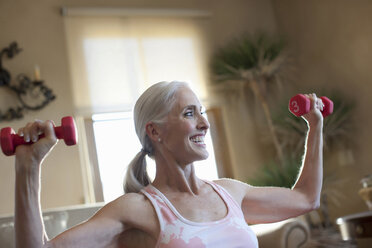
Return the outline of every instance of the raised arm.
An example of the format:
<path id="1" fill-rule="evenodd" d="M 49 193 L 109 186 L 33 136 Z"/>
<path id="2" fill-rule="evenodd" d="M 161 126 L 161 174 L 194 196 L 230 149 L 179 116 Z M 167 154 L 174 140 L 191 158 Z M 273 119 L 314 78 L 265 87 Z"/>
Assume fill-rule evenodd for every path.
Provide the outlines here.
<path id="1" fill-rule="evenodd" d="M 253 187 L 244 183 L 233 180 L 221 180 L 219 183 L 227 188 L 237 201 L 240 203 L 247 222 L 252 223 L 266 223 L 279 221 L 300 215 L 315 209 L 319 207 L 322 184 L 323 172 L 323 118 L 321 113 L 322 105 L 321 100 L 314 95 L 308 95 L 311 101 L 311 111 L 304 116 L 309 128 L 307 134 L 305 145 L 305 152 L 303 161 L 298 178 L 292 189 L 276 187 Z"/>
<path id="2" fill-rule="evenodd" d="M 42 219 L 40 201 L 40 174 L 42 161 L 57 143 L 53 128 L 53 123 L 49 121 L 45 122 L 40 121 L 36 121 L 19 130 L 19 134 L 24 136 L 25 140 L 36 138 L 38 133 L 44 133 L 46 137 L 39 140 L 32 145 L 26 145 L 18 146 L 16 150 L 16 161 L 15 165 L 16 171 L 15 202 L 15 228 L 16 248 L 62 247 L 119 247 L 120 235 L 134 226 L 139 227 L 146 225 L 146 219 L 150 219 L 148 211 L 142 209 L 146 207 L 145 199 L 139 194 L 127 194 L 108 204 L 98 211 L 91 219 L 59 235 L 52 240 L 48 240 L 45 231 Z M 135 213 L 141 211 L 146 212 L 138 217 Z"/>
<path id="3" fill-rule="evenodd" d="M 53 123 L 37 121 L 33 123 L 29 123 L 18 131 L 19 135 L 24 136 L 26 142 L 31 140 L 36 141 L 39 132 L 44 132 L 46 137 L 31 145 L 23 145 L 16 148 L 15 172 L 16 177 L 15 184 L 15 229 L 16 247 L 42 247 L 45 243 L 47 239 L 42 220 L 40 202 L 40 173 L 42 161 L 57 143 L 57 141 L 53 129 Z"/>
<path id="4" fill-rule="evenodd" d="M 321 100 L 317 98 L 315 94 L 310 96 L 313 107 L 313 111 L 303 117 L 308 122 L 308 131 L 305 146 L 305 151 L 303 163 L 299 176 L 293 188 L 294 191 L 301 193 L 306 196 L 307 202 L 312 209 L 319 207 L 322 186 L 323 174 L 323 118 L 320 112 L 323 106 Z"/>
<path id="5" fill-rule="evenodd" d="M 15 222 L 16 248 L 30 247 L 28 248 L 55 247 L 117 247 L 113 245 L 118 242 L 118 236 L 126 230 L 125 219 L 121 220 L 118 215 L 123 210 L 120 206 L 124 204 L 117 200 L 105 206 L 95 215 L 87 221 L 63 233 L 52 240 L 48 240 L 45 231 L 41 215 L 40 204 L 40 174 L 37 170 L 28 172 L 19 170 L 16 177 L 16 193 Z"/>

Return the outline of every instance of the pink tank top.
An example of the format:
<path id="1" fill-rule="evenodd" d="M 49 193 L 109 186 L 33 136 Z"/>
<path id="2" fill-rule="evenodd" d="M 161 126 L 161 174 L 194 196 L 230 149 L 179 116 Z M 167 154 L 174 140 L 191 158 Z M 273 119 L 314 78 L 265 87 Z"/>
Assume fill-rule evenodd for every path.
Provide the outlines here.
<path id="1" fill-rule="evenodd" d="M 164 195 L 151 184 L 146 187 L 141 191 L 151 202 L 154 207 L 158 217 L 161 231 L 155 248 L 258 248 L 258 242 L 255 234 L 246 223 L 240 206 L 224 188 L 212 182 L 205 181 L 217 192 L 226 204 L 228 212 L 226 216 L 220 220 L 216 221 L 203 223 L 190 221 L 181 216 L 181 215 Z"/>

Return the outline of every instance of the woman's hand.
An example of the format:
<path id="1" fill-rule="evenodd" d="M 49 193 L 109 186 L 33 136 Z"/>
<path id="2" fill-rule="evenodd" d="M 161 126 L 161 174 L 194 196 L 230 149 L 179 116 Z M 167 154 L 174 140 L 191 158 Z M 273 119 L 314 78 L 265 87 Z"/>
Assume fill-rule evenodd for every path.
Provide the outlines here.
<path id="1" fill-rule="evenodd" d="M 309 113 L 306 114 L 302 116 L 305 119 L 309 126 L 310 127 L 314 125 L 322 124 L 323 122 L 323 116 L 321 112 L 322 110 L 323 112 L 324 105 L 321 99 L 317 97 L 315 93 L 311 94 L 306 94 L 304 95 L 310 99 L 310 105 L 311 107 Z"/>
<path id="2" fill-rule="evenodd" d="M 18 131 L 18 135 L 22 136 L 26 142 L 32 141 L 34 144 L 22 145 L 17 146 L 15 154 L 17 162 L 22 162 L 17 164 L 16 162 L 17 166 L 21 166 L 25 167 L 35 165 L 40 165 L 43 160 L 52 149 L 56 145 L 58 140 L 56 137 L 54 130 L 54 123 L 51 121 L 46 121 L 36 120 L 33 122 L 29 122 L 26 126 L 19 129 Z M 42 134 L 46 136 L 40 139 L 38 136 Z"/>

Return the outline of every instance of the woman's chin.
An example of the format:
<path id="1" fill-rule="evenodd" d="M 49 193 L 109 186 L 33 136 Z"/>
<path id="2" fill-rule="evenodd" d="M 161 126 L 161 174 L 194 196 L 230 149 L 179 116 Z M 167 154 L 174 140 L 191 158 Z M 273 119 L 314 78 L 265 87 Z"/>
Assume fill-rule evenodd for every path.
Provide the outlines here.
<path id="1" fill-rule="evenodd" d="M 203 154 L 199 154 L 199 156 L 197 157 L 199 157 L 196 161 L 206 160 L 209 156 L 209 154 L 206 150 Z"/>

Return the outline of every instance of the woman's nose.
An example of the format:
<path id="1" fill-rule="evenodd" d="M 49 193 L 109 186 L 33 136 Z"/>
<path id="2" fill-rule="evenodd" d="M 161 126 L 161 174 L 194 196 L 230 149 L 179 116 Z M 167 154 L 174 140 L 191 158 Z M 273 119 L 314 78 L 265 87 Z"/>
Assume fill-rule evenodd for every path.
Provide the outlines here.
<path id="1" fill-rule="evenodd" d="M 210 128 L 210 125 L 208 121 L 205 116 L 200 115 L 200 117 L 198 119 L 198 123 L 197 128 L 199 129 L 206 130 Z"/>

